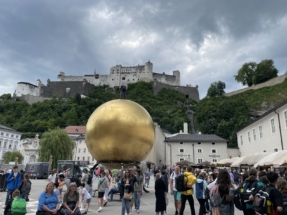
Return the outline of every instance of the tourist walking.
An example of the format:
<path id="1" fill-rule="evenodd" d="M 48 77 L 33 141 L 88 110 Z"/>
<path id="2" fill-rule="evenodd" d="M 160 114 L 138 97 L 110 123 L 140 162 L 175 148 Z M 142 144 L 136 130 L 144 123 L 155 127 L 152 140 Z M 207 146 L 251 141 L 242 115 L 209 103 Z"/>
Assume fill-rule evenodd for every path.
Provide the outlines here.
<path id="1" fill-rule="evenodd" d="M 141 170 L 138 170 L 134 173 L 136 173 L 136 181 L 137 187 L 135 187 L 134 197 L 135 205 L 135 209 L 137 213 L 140 213 L 140 201 L 143 191 L 143 176 Z"/>
<path id="2" fill-rule="evenodd" d="M 132 198 L 133 192 L 134 181 L 131 172 L 128 170 L 126 170 L 123 178 L 121 182 L 121 191 L 120 195 L 122 200 L 122 215 L 125 215 L 125 211 L 126 211 L 128 215 L 130 215 L 130 202 Z"/>
<path id="3" fill-rule="evenodd" d="M 30 180 L 29 181 L 29 176 L 26 172 L 26 174 L 24 174 L 24 178 L 23 181 L 22 181 L 19 189 L 21 194 L 21 198 L 27 199 L 29 194 L 31 190 L 31 186 L 32 184 Z"/>
<path id="4" fill-rule="evenodd" d="M 144 174 L 145 178 L 145 184 L 147 187 L 148 188 L 149 187 L 150 177 L 150 170 L 148 169 L 147 168 Z"/>
<path id="5" fill-rule="evenodd" d="M 164 215 L 164 211 L 166 210 L 166 205 L 165 194 L 166 186 L 164 182 L 160 177 L 160 175 L 158 172 L 155 177 L 155 189 L 156 205 L 155 209 L 156 215 Z"/>
<path id="6" fill-rule="evenodd" d="M 169 177 L 167 169 L 166 169 L 162 170 L 161 180 L 162 179 L 164 181 L 165 185 L 165 195 L 166 207 L 168 204 L 168 196 L 167 198 L 169 183 Z M 166 210 L 165 208 L 165 212 L 166 214 Z"/>
<path id="7" fill-rule="evenodd" d="M 193 174 L 192 171 L 192 167 L 188 166 L 190 167 L 187 167 L 187 171 L 183 173 L 185 177 L 184 178 L 184 184 L 186 184 L 189 189 L 183 192 L 181 192 L 181 204 L 180 215 L 183 215 L 185 208 L 186 201 L 188 201 L 190 206 L 191 214 L 194 215 L 195 215 L 194 203 L 193 194 L 193 190 L 192 186 L 196 183 L 196 178 Z"/>
<path id="8" fill-rule="evenodd" d="M 6 180 L 7 182 L 7 194 L 5 204 L 6 205 L 8 204 L 9 200 L 12 196 L 11 196 L 13 192 L 17 189 L 19 189 L 21 181 L 21 175 L 18 171 L 18 166 L 14 166 L 13 169 L 8 176 Z"/>
<path id="9" fill-rule="evenodd" d="M 81 212 L 79 208 L 79 193 L 77 190 L 77 186 L 74 182 L 69 185 L 66 193 L 64 194 L 62 207 L 61 208 L 60 213 L 64 215 L 81 215 Z"/>
<path id="10" fill-rule="evenodd" d="M 111 177 L 110 173 L 108 169 L 105 169 L 105 177 L 107 181 L 107 183 L 103 199 L 104 201 L 103 206 L 106 206 L 108 201 L 108 194 L 111 188 L 112 184 L 112 175 Z"/>
<path id="11" fill-rule="evenodd" d="M 85 212 L 82 214 L 87 214 L 88 212 L 89 207 L 91 200 L 91 196 L 85 187 L 85 183 L 82 183 L 80 186 L 82 190 L 81 192 L 82 196 L 82 204 L 85 200 L 86 205 L 85 208 Z"/>
<path id="12" fill-rule="evenodd" d="M 205 203 L 206 203 L 205 192 L 207 187 L 207 183 L 205 179 L 206 178 L 206 174 L 205 172 L 201 172 L 200 171 L 199 176 L 196 182 L 196 197 L 200 205 L 199 211 L 199 215 L 202 215 L 208 213 L 206 212 Z"/>
<path id="13" fill-rule="evenodd" d="M 54 189 L 54 184 L 51 182 L 49 182 L 46 186 L 45 191 L 40 194 L 38 201 L 38 206 L 37 210 L 36 215 L 56 215 L 60 207 L 60 203 L 57 194 L 53 191 Z"/>
<path id="14" fill-rule="evenodd" d="M 98 205 L 99 207 L 98 212 L 100 212 L 103 208 L 103 199 L 107 186 L 108 182 L 105 176 L 105 174 L 107 173 L 103 172 L 101 173 L 101 177 L 98 182 Z"/>
<path id="15" fill-rule="evenodd" d="M 181 203 L 181 192 L 178 192 L 175 187 L 175 181 L 176 177 L 180 175 L 180 167 L 178 166 L 176 166 L 174 171 L 175 172 L 171 173 L 170 180 L 170 192 L 172 196 L 173 194 L 175 209 L 175 215 L 178 215 L 180 211 Z"/>

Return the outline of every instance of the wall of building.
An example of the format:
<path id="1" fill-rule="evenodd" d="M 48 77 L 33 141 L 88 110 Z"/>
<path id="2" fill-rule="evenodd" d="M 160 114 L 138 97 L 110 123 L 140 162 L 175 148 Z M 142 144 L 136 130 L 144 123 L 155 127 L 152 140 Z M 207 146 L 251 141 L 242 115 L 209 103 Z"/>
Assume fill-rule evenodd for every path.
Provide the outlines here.
<path id="1" fill-rule="evenodd" d="M 15 94 L 18 98 L 19 97 L 23 95 L 27 95 L 30 94 L 28 95 L 39 96 L 40 94 L 40 87 L 39 87 L 35 85 L 33 85 L 29 83 L 19 82 L 17 85 L 17 89 L 15 90 Z"/>
<path id="2" fill-rule="evenodd" d="M 227 150 L 228 158 L 239 157 L 241 156 L 239 149 L 240 148 L 227 148 Z"/>
<path id="3" fill-rule="evenodd" d="M 281 140 L 279 128 L 279 123 L 277 114 L 273 112 L 268 115 L 246 127 L 238 132 L 237 135 L 238 146 L 242 157 L 251 154 L 264 151 L 269 152 L 273 152 L 277 150 L 280 151 L 282 150 Z M 287 148 L 287 120 L 285 117 L 285 112 L 287 116 L 287 104 L 277 110 L 278 114 L 279 112 L 280 119 L 282 136 L 283 140 L 283 147 L 285 151 Z M 274 120 L 275 132 L 272 132 L 271 122 L 272 118 Z M 262 126 L 262 138 L 260 135 L 259 126 Z M 248 132 L 250 132 L 250 142 L 248 136 Z M 255 137 L 254 139 L 253 130 L 255 131 Z"/>
<path id="4" fill-rule="evenodd" d="M 279 84 L 281 83 L 287 78 L 287 74 L 285 74 L 280 76 L 279 76 L 272 79 L 263 83 L 259 84 L 258 84 L 254 86 L 249 87 L 235 91 L 231 92 L 225 94 L 225 96 L 232 96 L 249 90 L 253 89 L 253 90 L 262 88 L 277 85 L 275 84 Z"/>
<path id="5" fill-rule="evenodd" d="M 74 141 L 76 145 L 75 149 L 73 153 L 73 159 L 77 161 L 81 161 L 86 160 L 84 161 L 89 161 L 91 165 L 97 164 L 96 163 L 97 161 L 95 160 L 89 151 L 87 146 L 85 140 L 84 136 L 78 139 L 75 139 Z"/>
<path id="6" fill-rule="evenodd" d="M 17 132 L 10 131 L 3 129 L 0 128 L 0 160 L 2 160 L 2 156 L 8 151 L 18 151 L 19 149 L 18 150 L 20 143 L 21 133 Z"/>
<path id="7" fill-rule="evenodd" d="M 23 139 L 20 141 L 20 145 L 19 150 L 21 154 L 22 154 L 24 158 L 23 163 L 25 165 L 28 163 L 33 163 L 38 161 L 39 156 L 38 151 L 40 147 L 39 142 L 40 142 L 39 135 L 36 135 L 35 138 L 27 138 Z"/>

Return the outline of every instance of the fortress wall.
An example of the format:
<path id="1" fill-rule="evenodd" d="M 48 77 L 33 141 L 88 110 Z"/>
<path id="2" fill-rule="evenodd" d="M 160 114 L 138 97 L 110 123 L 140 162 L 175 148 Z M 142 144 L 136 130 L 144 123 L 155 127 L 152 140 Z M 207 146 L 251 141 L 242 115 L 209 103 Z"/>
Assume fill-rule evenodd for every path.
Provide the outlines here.
<path id="1" fill-rule="evenodd" d="M 53 98 L 47 98 L 39 96 L 27 95 L 22 95 L 22 96 L 18 98 L 23 99 L 29 103 L 30 105 L 34 103 L 41 102 L 45 100 L 49 100 Z"/>
<path id="2" fill-rule="evenodd" d="M 262 88 L 277 85 L 275 84 L 279 84 L 281 83 L 287 78 L 287 74 L 283 75 L 282 75 L 274 78 L 270 80 L 260 84 L 258 84 L 254 86 L 249 87 L 235 91 L 231 92 L 225 94 L 225 96 L 232 96 L 249 90 L 253 89 L 253 90 Z"/>
<path id="3" fill-rule="evenodd" d="M 31 85 L 32 84 L 18 83 L 17 86 L 16 92 L 16 96 L 20 97 L 20 96 L 24 95 L 28 95 L 39 96 L 40 89 L 39 88 L 39 87 Z"/>

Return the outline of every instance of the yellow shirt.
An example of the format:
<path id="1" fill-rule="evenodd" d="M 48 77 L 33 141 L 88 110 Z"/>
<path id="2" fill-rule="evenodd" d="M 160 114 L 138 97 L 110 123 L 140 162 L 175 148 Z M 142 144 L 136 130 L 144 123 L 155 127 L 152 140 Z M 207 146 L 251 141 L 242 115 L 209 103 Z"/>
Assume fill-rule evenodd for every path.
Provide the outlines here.
<path id="1" fill-rule="evenodd" d="M 185 172 L 184 175 L 185 176 L 184 179 L 184 184 L 188 183 L 186 184 L 189 184 L 187 186 L 188 188 L 192 188 L 192 187 L 196 182 L 196 178 L 193 174 L 192 172 Z M 187 190 L 183 192 L 180 192 L 184 195 L 193 195 L 193 189 L 188 189 L 190 190 Z"/>

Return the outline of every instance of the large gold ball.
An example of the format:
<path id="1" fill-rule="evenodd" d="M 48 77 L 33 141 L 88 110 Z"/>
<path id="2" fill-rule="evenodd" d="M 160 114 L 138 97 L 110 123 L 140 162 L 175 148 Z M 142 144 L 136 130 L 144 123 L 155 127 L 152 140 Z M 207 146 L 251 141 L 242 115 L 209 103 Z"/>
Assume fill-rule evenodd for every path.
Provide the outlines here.
<path id="1" fill-rule="evenodd" d="M 152 119 L 147 111 L 141 106 L 133 101 L 120 99 L 118 100 L 113 100 L 105 103 L 96 109 L 90 117 L 87 123 L 86 130 L 86 136 L 85 136 L 88 149 L 94 158 L 100 163 L 107 167 L 116 168 L 121 166 L 134 165 L 139 163 L 146 158 L 153 146 L 155 135 L 154 125 Z"/>

